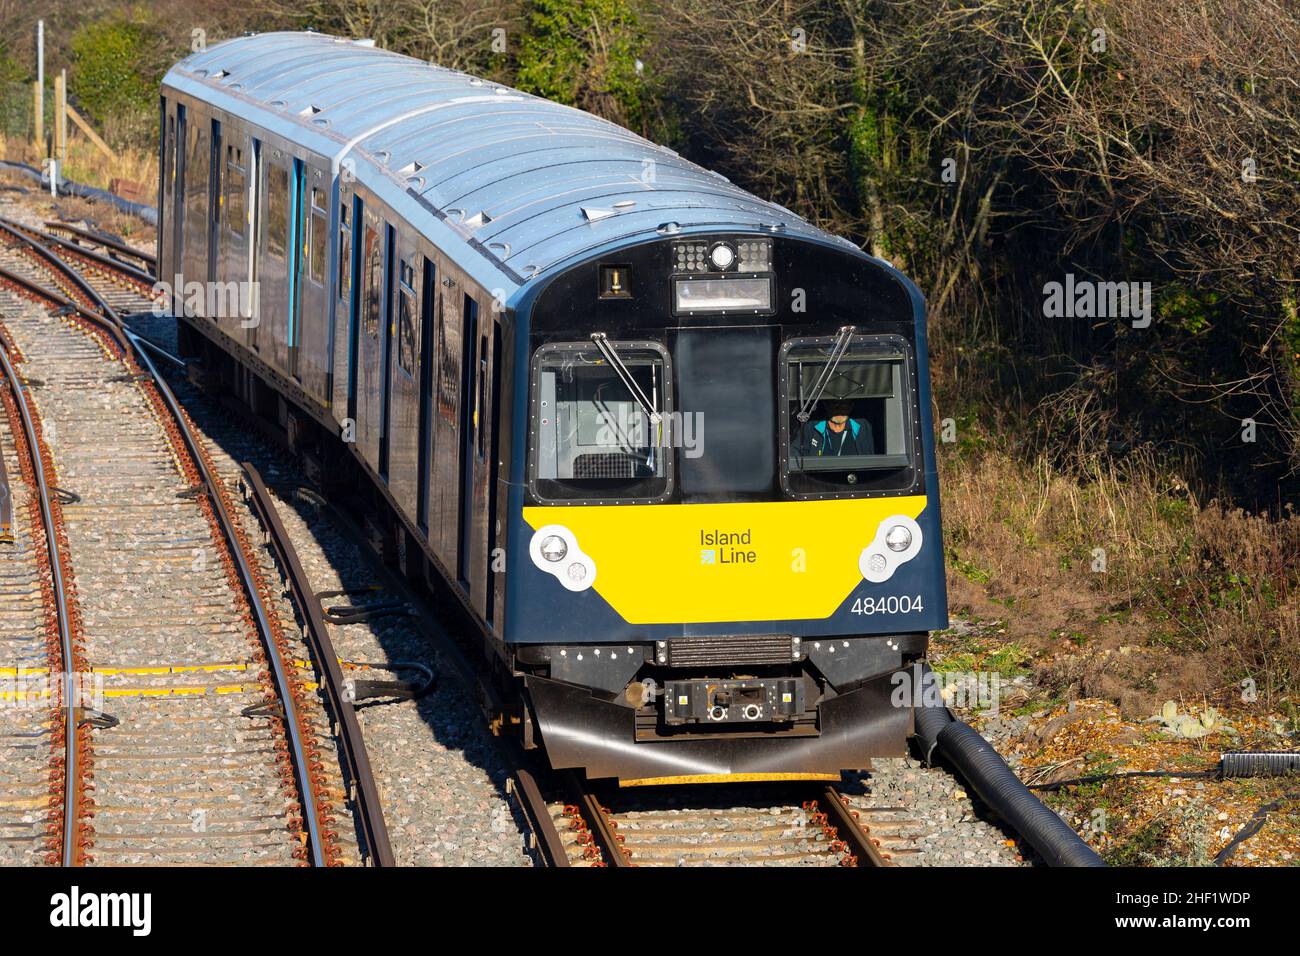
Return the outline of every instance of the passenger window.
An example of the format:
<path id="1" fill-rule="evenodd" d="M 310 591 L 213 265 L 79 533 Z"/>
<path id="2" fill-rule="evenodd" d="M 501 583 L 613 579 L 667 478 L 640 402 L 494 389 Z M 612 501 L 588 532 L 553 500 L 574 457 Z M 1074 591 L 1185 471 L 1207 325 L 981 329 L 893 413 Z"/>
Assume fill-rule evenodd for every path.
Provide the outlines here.
<path id="1" fill-rule="evenodd" d="M 592 342 L 545 346 L 537 351 L 533 363 L 532 461 L 533 489 L 540 498 L 602 500 L 658 497 L 668 493 L 671 449 L 665 438 L 666 421 L 651 422 L 650 411 L 664 418 L 670 387 L 666 353 L 649 343 L 608 343 L 622 368 L 613 367 Z M 637 386 L 635 392 L 628 386 L 625 375 Z"/>
<path id="2" fill-rule="evenodd" d="M 489 362 L 489 339 L 487 333 L 481 334 L 478 355 L 479 359 L 478 380 L 478 391 L 475 415 L 475 424 L 477 436 L 477 448 L 479 461 L 485 458 L 486 445 L 487 423 L 485 419 L 490 412 L 487 406 L 487 386 Z"/>
<path id="3" fill-rule="evenodd" d="M 809 494 L 895 489 L 913 484 L 914 464 L 908 425 L 911 405 L 907 353 L 902 342 L 891 337 L 850 336 L 846 333 L 838 337 L 796 340 L 786 345 L 783 374 L 783 431 L 786 466 L 784 478 L 788 491 Z"/>
<path id="4" fill-rule="evenodd" d="M 378 336 L 383 290 L 382 259 L 382 245 L 377 229 L 367 222 L 364 243 L 364 297 L 364 324 L 366 334 L 373 338 Z"/>
<path id="5" fill-rule="evenodd" d="M 283 261 L 285 257 L 287 244 L 289 202 L 288 197 L 288 170 L 275 165 L 268 165 L 268 218 L 266 235 L 267 239 L 267 251 L 271 257 Z"/>
<path id="6" fill-rule="evenodd" d="M 351 220 L 350 197 L 340 196 L 340 226 L 338 268 L 339 272 L 338 287 L 339 298 L 345 300 L 349 299 L 351 288 Z"/>
<path id="7" fill-rule="evenodd" d="M 406 260 L 399 260 L 398 319 L 398 359 L 400 368 L 409 375 L 413 374 L 418 347 L 417 332 L 415 324 L 416 306 L 416 298 L 413 286 L 414 272 Z"/>
<path id="8" fill-rule="evenodd" d="M 323 194 L 320 189 L 313 187 L 311 191 L 311 204 L 308 228 L 308 277 L 314 282 L 322 284 L 324 277 L 327 235 L 326 215 Z"/>
<path id="9" fill-rule="evenodd" d="M 226 203 L 228 228 L 238 237 L 243 237 L 247 218 L 245 202 L 246 190 L 245 170 L 242 164 L 242 150 L 228 146 L 227 152 Z"/>
<path id="10" fill-rule="evenodd" d="M 200 205 L 207 197 L 209 185 L 209 150 L 206 131 L 203 127 L 195 125 L 192 130 L 187 163 L 186 200 L 189 213 L 198 219 L 203 210 Z"/>

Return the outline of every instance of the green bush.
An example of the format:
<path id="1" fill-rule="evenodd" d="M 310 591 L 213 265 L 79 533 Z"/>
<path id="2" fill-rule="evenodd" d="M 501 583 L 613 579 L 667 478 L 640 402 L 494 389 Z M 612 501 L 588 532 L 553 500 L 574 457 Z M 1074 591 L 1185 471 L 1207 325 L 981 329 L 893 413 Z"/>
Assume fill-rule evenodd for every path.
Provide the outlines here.
<path id="1" fill-rule="evenodd" d="M 113 123 L 131 139 L 151 137 L 156 121 L 158 88 L 167 64 L 164 38 L 159 30 L 146 22 L 119 16 L 83 25 L 71 38 L 72 68 L 69 82 L 70 96 L 79 109 L 99 125 Z"/>
<path id="2" fill-rule="evenodd" d="M 624 0 L 533 0 L 528 15 L 528 31 L 521 42 L 516 83 L 521 89 L 570 105 L 577 106 L 644 132 L 649 96 L 637 62 L 645 42 L 644 31 L 632 5 Z"/>

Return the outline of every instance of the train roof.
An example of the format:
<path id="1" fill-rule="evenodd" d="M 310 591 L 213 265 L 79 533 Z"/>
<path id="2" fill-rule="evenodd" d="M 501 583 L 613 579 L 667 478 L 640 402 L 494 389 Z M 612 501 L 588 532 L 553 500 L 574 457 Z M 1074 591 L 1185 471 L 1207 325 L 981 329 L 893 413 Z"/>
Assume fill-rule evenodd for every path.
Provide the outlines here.
<path id="1" fill-rule="evenodd" d="M 345 158 L 356 156 L 359 180 L 367 181 L 362 165 L 373 167 L 416 206 L 396 210 L 418 226 L 425 214 L 445 224 L 464 250 L 443 249 L 461 261 L 480 254 L 518 284 L 592 255 L 598 249 L 642 241 L 665 233 L 718 230 L 799 235 L 862 253 L 852 242 L 825 233 L 783 207 L 758 198 L 671 151 L 591 114 L 484 80 L 352 40 L 308 32 L 278 32 L 231 39 L 190 55 L 171 69 L 163 83 L 244 116 L 250 106 L 280 118 L 273 131 L 313 149 L 334 142 L 333 172 Z"/>

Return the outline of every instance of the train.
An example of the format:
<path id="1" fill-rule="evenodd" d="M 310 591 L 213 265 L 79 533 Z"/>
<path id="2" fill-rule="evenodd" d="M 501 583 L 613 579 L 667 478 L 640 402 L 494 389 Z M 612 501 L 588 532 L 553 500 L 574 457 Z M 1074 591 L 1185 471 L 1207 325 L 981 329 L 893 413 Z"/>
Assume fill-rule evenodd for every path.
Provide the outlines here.
<path id="1" fill-rule="evenodd" d="M 348 483 L 371 503 L 366 525 L 397 569 L 461 605 L 499 703 L 493 726 L 559 767 L 624 784 L 830 778 L 907 751 L 915 720 L 903 682 L 925 662 L 930 632 L 948 626 L 923 295 L 896 267 L 616 124 L 558 103 L 353 40 L 311 32 L 275 32 L 234 38 L 192 53 L 165 74 L 160 99 L 158 252 L 160 287 L 192 374 L 244 404 L 284 436 L 314 478 Z M 246 290 L 231 296 L 191 294 L 195 290 Z"/>

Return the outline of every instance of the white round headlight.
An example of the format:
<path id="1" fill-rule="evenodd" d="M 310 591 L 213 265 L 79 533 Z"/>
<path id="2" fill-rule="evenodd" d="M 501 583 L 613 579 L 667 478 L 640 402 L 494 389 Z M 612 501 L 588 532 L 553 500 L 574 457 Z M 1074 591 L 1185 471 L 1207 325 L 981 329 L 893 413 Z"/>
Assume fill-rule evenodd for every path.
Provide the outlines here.
<path id="1" fill-rule="evenodd" d="M 550 562 L 559 562 L 566 556 L 568 548 L 563 538 L 557 535 L 550 535 L 542 540 L 539 550 L 544 558 Z"/>
<path id="2" fill-rule="evenodd" d="M 568 567 L 567 572 L 569 579 L 575 583 L 581 583 L 587 576 L 587 569 L 585 565 L 580 562 L 575 562 Z"/>
<path id="3" fill-rule="evenodd" d="M 883 555 L 876 553 L 869 556 L 867 563 L 870 570 L 875 573 L 879 573 L 885 570 L 887 566 L 887 562 Z"/>
<path id="4" fill-rule="evenodd" d="M 711 250 L 710 257 L 712 263 L 717 269 L 724 270 L 731 266 L 735 259 L 735 254 L 732 248 L 724 244 L 719 244 Z"/>
<path id="5" fill-rule="evenodd" d="M 909 529 L 902 525 L 895 525 L 886 533 L 885 542 L 888 548 L 895 552 L 902 552 L 908 549 L 912 543 L 912 535 Z"/>

